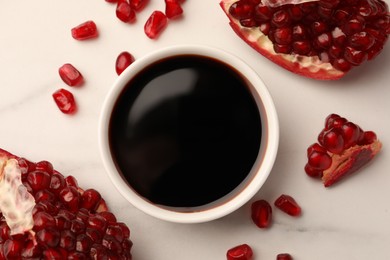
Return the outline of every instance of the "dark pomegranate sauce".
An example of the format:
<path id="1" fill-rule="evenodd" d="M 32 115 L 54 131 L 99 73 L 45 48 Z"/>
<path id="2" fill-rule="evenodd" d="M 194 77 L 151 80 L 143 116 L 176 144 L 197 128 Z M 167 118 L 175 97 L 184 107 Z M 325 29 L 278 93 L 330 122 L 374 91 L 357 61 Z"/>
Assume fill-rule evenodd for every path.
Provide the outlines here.
<path id="1" fill-rule="evenodd" d="M 142 196 L 153 203 L 176 207 L 192 207 L 205 205 L 222 197 L 236 188 L 248 175 L 258 155 L 261 139 L 261 120 L 258 108 L 245 79 L 231 67 L 219 61 L 206 57 L 194 55 L 184 55 L 163 59 L 146 67 L 131 80 L 120 95 L 111 115 L 109 130 L 110 149 L 117 167 L 132 188 Z"/>

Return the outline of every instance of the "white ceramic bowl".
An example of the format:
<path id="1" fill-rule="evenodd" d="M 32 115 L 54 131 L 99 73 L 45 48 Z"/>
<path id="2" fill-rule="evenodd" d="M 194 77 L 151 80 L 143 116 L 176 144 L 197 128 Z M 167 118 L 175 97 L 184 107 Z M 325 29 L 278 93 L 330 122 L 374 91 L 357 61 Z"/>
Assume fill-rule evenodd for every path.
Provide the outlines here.
<path id="1" fill-rule="evenodd" d="M 193 223 L 210 221 L 224 216 L 239 208 L 254 196 L 262 186 L 271 172 L 277 154 L 279 139 L 279 127 L 277 115 L 272 99 L 266 87 L 256 72 L 240 59 L 233 55 L 221 50 L 215 48 L 204 46 L 174 46 L 159 50 L 149 54 L 137 60 L 126 69 L 115 81 L 106 98 L 102 108 L 99 125 L 99 142 L 102 159 L 106 170 L 112 182 L 122 195 L 132 204 L 139 209 L 150 215 L 164 220 L 181 223 Z M 118 171 L 111 155 L 108 134 L 110 117 L 115 103 L 122 90 L 130 80 L 135 75 L 148 65 L 167 57 L 179 55 L 182 54 L 194 54 L 209 57 L 230 65 L 239 71 L 251 84 L 251 91 L 260 112 L 262 123 L 262 137 L 259 155 L 246 179 L 235 189 L 227 195 L 220 199 L 204 206 L 186 209 L 185 211 L 169 207 L 154 204 L 142 197 L 130 187 Z"/>

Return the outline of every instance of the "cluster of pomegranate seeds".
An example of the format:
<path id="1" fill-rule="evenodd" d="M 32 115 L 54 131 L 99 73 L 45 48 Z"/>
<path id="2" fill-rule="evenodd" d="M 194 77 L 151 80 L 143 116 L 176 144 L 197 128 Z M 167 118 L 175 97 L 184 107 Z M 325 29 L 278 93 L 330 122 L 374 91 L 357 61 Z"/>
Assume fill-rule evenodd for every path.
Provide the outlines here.
<path id="1" fill-rule="evenodd" d="M 286 253 L 281 253 L 283 254 L 278 254 L 276 260 L 293 260 L 292 256 L 290 254 Z"/>
<path id="2" fill-rule="evenodd" d="M 77 108 L 75 100 L 73 94 L 69 91 L 65 89 L 61 88 L 53 93 L 52 96 L 60 111 L 66 114 L 72 114 L 76 112 Z"/>
<path id="3" fill-rule="evenodd" d="M 167 26 L 168 20 L 168 19 L 164 13 L 160 11 L 156 10 L 150 16 L 146 22 L 144 26 L 144 31 L 147 36 L 152 39 L 154 39 L 158 37 L 163 30 Z"/>
<path id="4" fill-rule="evenodd" d="M 359 126 L 336 114 L 331 114 L 326 118 L 324 128 L 320 133 L 318 137 L 318 143 L 313 144 L 308 147 L 307 152 L 308 161 L 305 167 L 305 171 L 309 176 L 322 178 L 325 186 L 329 186 L 336 182 L 346 175 L 354 172 L 370 161 L 381 149 L 381 144 L 374 132 L 370 131 L 365 131 Z"/>
<path id="5" fill-rule="evenodd" d="M 301 208 L 294 198 L 289 195 L 283 194 L 279 196 L 274 203 L 275 206 L 281 210 L 289 215 L 296 217 L 301 215 Z"/>
<path id="6" fill-rule="evenodd" d="M 107 210 L 107 206 L 99 193 L 93 189 L 83 190 L 79 187 L 75 178 L 71 176 L 65 177 L 53 168 L 52 164 L 46 161 L 33 163 L 23 158 L 16 157 L 0 149 L 0 158 L 16 159 L 20 168 L 22 183 L 35 198 L 35 205 L 32 212 L 34 225 L 31 231 L 20 234 L 12 234 L 4 217 L 0 212 L 0 259 L 132 259 L 130 251 L 132 246 L 130 239 L 130 230 L 124 223 L 118 222 L 115 216 Z"/>
<path id="7" fill-rule="evenodd" d="M 253 252 L 251 247 L 250 246 L 246 244 L 242 244 L 234 247 L 228 250 L 226 256 L 227 256 L 227 260 L 251 260 L 253 256 Z"/>
<path id="8" fill-rule="evenodd" d="M 115 66 L 116 72 L 119 75 L 131 64 L 135 61 L 135 59 L 133 55 L 126 51 L 124 51 L 119 54 L 116 60 Z"/>
<path id="9" fill-rule="evenodd" d="M 331 63 L 334 68 L 343 71 L 347 71 L 367 60 L 373 59 L 382 49 L 390 32 L 390 18 L 387 5 L 383 0 L 323 0 L 303 3 L 298 5 L 286 4 L 274 7 L 264 4 L 259 0 L 240 0 L 230 5 L 229 14 L 240 21 L 242 27 L 258 27 L 261 32 L 266 35 L 273 44 L 276 53 L 295 54 L 306 56 L 318 56 L 322 61 Z"/>
<path id="10" fill-rule="evenodd" d="M 87 21 L 71 29 L 71 33 L 73 38 L 77 40 L 85 40 L 94 38 L 98 37 L 98 31 L 95 22 L 90 20 L 91 21 Z"/>
<path id="11" fill-rule="evenodd" d="M 173 19 L 177 18 L 181 16 L 183 12 L 181 5 L 184 1 L 182 0 L 165 0 L 165 12 L 157 10 L 153 11 L 147 20 L 144 25 L 144 31 L 147 36 L 151 39 L 156 39 L 160 35 L 167 25 L 169 19 Z M 126 23 L 133 23 L 136 19 L 136 13 L 139 12 L 145 8 L 149 1 L 147 0 L 105 0 L 108 2 L 113 3 L 117 3 L 116 10 L 116 16 L 122 21 Z"/>
<path id="12" fill-rule="evenodd" d="M 82 75 L 72 64 L 66 63 L 59 68 L 59 74 L 61 78 L 67 85 L 72 86 L 79 86 L 83 83 L 83 79 L 84 80 Z"/>

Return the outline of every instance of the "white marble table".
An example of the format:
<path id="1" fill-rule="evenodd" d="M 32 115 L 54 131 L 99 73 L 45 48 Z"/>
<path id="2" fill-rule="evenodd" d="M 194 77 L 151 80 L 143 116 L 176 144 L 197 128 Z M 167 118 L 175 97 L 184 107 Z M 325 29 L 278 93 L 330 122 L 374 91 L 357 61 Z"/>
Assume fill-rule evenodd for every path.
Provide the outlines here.
<path id="1" fill-rule="evenodd" d="M 349 76 L 337 82 L 322 82 L 306 79 L 285 71 L 260 56 L 233 33 L 217 1 L 186 1 L 183 7 L 185 12 L 184 19 L 171 22 L 158 40 L 150 40 L 143 34 L 143 24 L 152 10 L 164 8 L 164 0 L 155 0 L 139 15 L 135 24 L 125 24 L 116 19 L 114 6 L 102 0 L 66 1 L 41 0 L 37 1 L 1 1 L 0 6 L 0 147 L 35 161 L 43 159 L 50 160 L 61 173 L 77 176 L 80 186 L 96 188 L 101 192 L 116 215 L 130 226 L 134 243 L 133 254 L 135 260 L 196 260 L 203 259 L 210 260 L 225 259 L 225 250 L 238 244 L 247 243 L 253 247 L 257 259 L 275 259 L 276 253 L 289 252 L 297 259 L 342 260 L 390 259 L 390 181 L 388 151 L 390 144 L 390 46 L 375 60 L 351 72 Z M 120 52 L 126 50 L 138 58 L 153 50 L 171 45 L 188 43 L 210 45 L 237 54 L 256 70 L 268 86 L 279 114 L 281 133 L 279 154 L 269 179 L 253 200 L 263 198 L 271 202 L 282 193 L 291 194 L 302 205 L 303 215 L 299 218 L 292 218 L 275 210 L 273 227 L 265 231 L 255 227 L 249 216 L 250 202 L 229 216 L 208 223 L 188 225 L 168 223 L 145 215 L 124 200 L 111 183 L 104 170 L 98 149 L 97 127 L 100 109 L 106 93 L 117 76 L 114 69 L 115 59 Z M 338 113 L 358 123 L 362 128 L 375 130 L 384 144 L 383 151 L 370 166 L 339 185 L 326 189 L 318 182 L 307 177 L 303 170 L 306 147 L 314 142 L 326 116 L 331 113 Z M 66 62 L 73 63 L 83 74 L 86 81 L 82 87 L 71 89 L 79 106 L 79 112 L 73 116 L 64 115 L 56 107 L 50 95 L 58 88 L 67 88 L 58 76 L 57 69 Z M 100 38 L 80 43 L 71 38 L 70 28 L 89 19 L 95 20 L 100 32 Z"/>

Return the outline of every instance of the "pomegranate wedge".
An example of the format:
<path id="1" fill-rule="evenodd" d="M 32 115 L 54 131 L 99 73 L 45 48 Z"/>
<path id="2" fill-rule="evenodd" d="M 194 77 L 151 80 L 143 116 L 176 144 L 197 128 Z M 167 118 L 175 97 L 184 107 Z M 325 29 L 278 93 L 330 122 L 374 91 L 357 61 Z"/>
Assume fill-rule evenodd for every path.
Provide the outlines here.
<path id="1" fill-rule="evenodd" d="M 105 202 L 97 191 L 92 189 L 83 190 L 77 185 L 77 181 L 71 176 L 65 177 L 53 168 L 50 162 L 44 161 L 33 163 L 23 158 L 15 156 L 4 150 L 0 149 L 0 259 L 131 259 L 131 251 L 130 230 L 123 222 L 117 222 L 116 217 L 109 211 Z"/>
<path id="2" fill-rule="evenodd" d="M 308 176 L 322 178 L 325 187 L 329 187 L 346 176 L 355 172 L 372 160 L 381 149 L 382 145 L 373 131 L 365 131 L 359 126 L 336 114 L 331 114 L 326 118 L 324 128 L 320 133 L 318 137 L 318 142 L 311 145 L 307 150 L 308 162 L 304 168 Z"/>
<path id="3" fill-rule="evenodd" d="M 352 68 L 360 65 L 367 60 L 373 59 L 382 51 L 390 32 L 390 16 L 387 4 L 381 0 L 319 0 L 315 1 L 295 0 L 222 0 L 220 4 L 229 19 L 232 29 L 248 44 L 264 56 L 285 69 L 300 75 L 319 80 L 333 80 L 341 78 Z"/>

